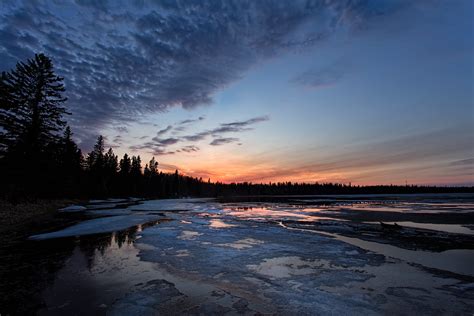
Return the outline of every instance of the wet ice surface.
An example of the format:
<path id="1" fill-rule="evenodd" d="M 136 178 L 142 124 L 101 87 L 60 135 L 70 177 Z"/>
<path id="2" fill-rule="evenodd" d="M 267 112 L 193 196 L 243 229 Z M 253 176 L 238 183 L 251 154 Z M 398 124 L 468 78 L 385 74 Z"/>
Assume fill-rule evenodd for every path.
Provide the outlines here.
<path id="1" fill-rule="evenodd" d="M 101 237 L 106 243 L 88 243 L 92 250 L 81 244 L 86 236 L 76 238 L 77 245 L 61 269 L 55 274 L 54 281 L 41 292 L 45 306 L 39 310 L 39 314 L 65 314 L 73 312 L 120 315 L 185 314 L 297 314 L 447 314 L 471 314 L 474 307 L 474 253 L 472 249 L 452 249 L 440 252 L 402 249 L 396 245 L 344 236 L 345 224 L 351 222 L 350 212 L 360 208 L 371 208 L 370 212 L 390 212 L 437 213 L 426 209 L 429 203 L 435 204 L 440 213 L 451 212 L 470 213 L 474 196 L 447 200 L 425 199 L 408 200 L 392 196 L 380 201 L 371 196 L 365 203 L 357 200 L 324 199 L 323 203 L 305 198 L 291 201 L 228 202 L 209 199 L 189 199 L 145 201 L 123 208 L 107 209 L 102 207 L 88 212 L 105 217 L 92 219 L 62 230 L 37 236 L 42 239 L 54 238 L 38 242 L 60 242 L 59 237 L 84 235 L 101 232 L 124 231 Z M 394 232 L 383 232 L 389 240 Z M 384 210 L 373 210 L 374 203 Z M 337 227 L 329 231 L 324 227 Z M 107 201 L 93 203 L 104 205 Z"/>
<path id="2" fill-rule="evenodd" d="M 31 236 L 30 239 L 35 240 L 42 240 L 46 239 L 67 237 L 88 235 L 109 232 L 120 231 L 140 224 L 144 224 L 154 220 L 158 220 L 161 216 L 153 215 L 135 215 L 133 216 L 123 215 L 106 217 L 88 220 L 62 230 L 53 232 L 35 235 Z"/>

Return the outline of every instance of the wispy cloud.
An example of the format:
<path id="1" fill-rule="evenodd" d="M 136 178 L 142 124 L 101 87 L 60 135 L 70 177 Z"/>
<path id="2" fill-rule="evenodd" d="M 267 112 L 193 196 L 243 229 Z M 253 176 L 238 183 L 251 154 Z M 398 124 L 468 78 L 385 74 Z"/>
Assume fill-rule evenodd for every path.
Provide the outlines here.
<path id="1" fill-rule="evenodd" d="M 168 125 L 168 126 L 162 129 L 157 132 L 157 136 L 161 136 L 167 133 L 174 128 L 173 127 L 172 125 Z"/>
<path id="2" fill-rule="evenodd" d="M 238 142 L 240 140 L 237 138 L 216 138 L 209 144 L 213 146 L 218 146 L 226 144 Z"/>
<path id="3" fill-rule="evenodd" d="M 188 141 L 198 141 L 203 140 L 210 136 L 217 137 L 224 134 L 231 133 L 238 133 L 252 130 L 254 125 L 258 123 L 264 122 L 269 120 L 269 116 L 261 116 L 253 118 L 243 121 L 238 121 L 227 123 L 221 123 L 218 127 L 208 130 L 196 133 L 196 134 L 184 136 L 182 138 Z"/>
<path id="4" fill-rule="evenodd" d="M 196 143 L 211 137 L 215 139 L 211 141 L 210 145 L 217 146 L 240 141 L 235 137 L 222 137 L 222 135 L 233 133 L 239 133 L 253 130 L 256 124 L 269 120 L 269 116 L 261 116 L 242 121 L 236 121 L 228 123 L 223 123 L 216 127 L 215 128 L 203 131 L 190 135 L 178 135 L 174 137 L 162 138 L 166 133 L 173 129 L 173 124 L 159 131 L 155 137 L 143 144 L 133 145 L 129 147 L 132 151 L 145 150 L 156 155 L 169 154 L 179 152 L 193 152 L 199 150 L 199 148 L 193 145 L 188 145 L 172 152 L 167 149 L 169 147 L 181 143 Z"/>
<path id="5" fill-rule="evenodd" d="M 185 146 L 177 150 L 177 152 L 183 152 L 190 153 L 199 151 L 200 149 L 199 147 L 192 145 L 187 145 L 189 146 Z"/>
<path id="6" fill-rule="evenodd" d="M 335 84 L 344 78 L 350 70 L 352 68 L 348 62 L 341 60 L 339 60 L 329 65 L 324 66 L 321 68 L 311 69 L 301 74 L 293 79 L 292 82 L 298 84 L 312 88 L 316 88 L 317 89 L 331 86 Z"/>
<path id="7" fill-rule="evenodd" d="M 114 131 L 115 130 L 120 133 L 128 133 L 129 131 L 127 127 L 125 126 L 116 126 L 118 127 L 114 127 Z"/>
<path id="8" fill-rule="evenodd" d="M 193 123 L 204 120 L 206 118 L 202 116 L 199 117 L 195 119 L 189 119 L 183 120 L 178 123 L 178 125 L 187 125 L 191 123 Z"/>

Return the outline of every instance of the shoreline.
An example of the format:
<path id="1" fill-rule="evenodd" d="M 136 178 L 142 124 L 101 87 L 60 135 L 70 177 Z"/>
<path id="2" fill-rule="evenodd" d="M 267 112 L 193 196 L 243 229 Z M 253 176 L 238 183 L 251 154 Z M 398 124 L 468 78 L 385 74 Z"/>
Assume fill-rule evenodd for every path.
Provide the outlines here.
<path id="1" fill-rule="evenodd" d="M 62 208 L 71 205 L 84 204 L 88 201 L 77 199 L 40 199 L 34 202 L 28 202 L 12 203 L 5 200 L 0 200 L 0 233 L 2 236 L 2 243 L 5 244 L 23 239 L 33 233 L 38 233 L 53 230 L 73 224 L 85 218 L 83 214 L 66 214 L 59 211 Z"/>

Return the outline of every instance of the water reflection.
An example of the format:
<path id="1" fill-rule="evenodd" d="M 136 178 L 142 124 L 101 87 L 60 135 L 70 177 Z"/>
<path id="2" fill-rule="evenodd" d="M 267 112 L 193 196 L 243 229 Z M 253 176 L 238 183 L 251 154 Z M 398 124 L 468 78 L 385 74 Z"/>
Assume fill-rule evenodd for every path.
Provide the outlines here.
<path id="1" fill-rule="evenodd" d="M 236 227 L 236 225 L 226 223 L 223 221 L 219 219 L 211 219 L 210 222 L 209 226 L 213 228 L 227 228 Z"/>
<path id="2" fill-rule="evenodd" d="M 158 224 L 159 220 L 145 224 L 136 226 L 120 232 L 84 236 L 76 238 L 65 238 L 40 241 L 33 241 L 29 240 L 1 249 L 0 282 L 0 305 L 2 314 L 64 314 L 69 312 L 77 314 L 83 312 L 103 313 L 103 302 L 98 302 L 98 296 L 102 300 L 109 298 L 109 305 L 118 294 L 128 289 L 135 281 L 130 277 L 130 273 L 140 274 L 132 268 L 138 265 L 131 263 L 135 259 L 138 263 L 138 251 L 133 244 L 141 231 L 147 227 Z M 108 275 L 108 281 L 101 283 L 106 279 L 99 277 Z M 114 275 L 110 276 L 110 271 L 115 271 Z M 105 291 L 100 296 L 97 291 Z M 113 287 L 105 286 L 114 283 Z"/>
<path id="3" fill-rule="evenodd" d="M 288 208 L 287 206 L 273 207 L 248 207 L 241 207 L 223 208 L 223 214 L 242 219 L 261 221 L 265 221 L 269 219 L 290 220 L 295 220 L 309 222 L 324 220 L 339 221 L 345 221 L 345 219 L 330 216 L 339 212 L 322 208 Z M 314 214 L 321 214 L 325 216 L 316 215 Z"/>
<path id="4" fill-rule="evenodd" d="M 418 228 L 437 231 L 444 232 L 459 234 L 463 234 L 474 235 L 474 230 L 467 227 L 461 225 L 451 224 L 441 224 L 425 223 L 421 223 L 405 221 L 399 221 L 397 222 L 386 222 L 384 223 L 392 225 L 396 223 L 398 225 L 407 227 Z M 363 222 L 370 224 L 379 224 L 379 222 Z"/>
<path id="5" fill-rule="evenodd" d="M 403 260 L 407 262 L 419 264 L 424 266 L 456 273 L 466 275 L 474 276 L 474 250 L 462 249 L 454 249 L 441 252 L 433 252 L 403 249 L 389 244 L 374 242 L 327 232 L 317 230 L 300 228 L 290 227 L 281 222 L 278 224 L 284 228 L 289 230 L 304 231 L 329 236 L 344 242 L 358 247 L 362 249 L 381 254 L 385 256 Z"/>

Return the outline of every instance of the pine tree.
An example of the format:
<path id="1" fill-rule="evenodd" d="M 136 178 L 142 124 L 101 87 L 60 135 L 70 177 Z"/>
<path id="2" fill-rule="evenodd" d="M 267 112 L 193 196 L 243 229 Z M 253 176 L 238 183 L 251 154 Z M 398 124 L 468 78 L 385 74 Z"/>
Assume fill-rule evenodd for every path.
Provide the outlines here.
<path id="1" fill-rule="evenodd" d="M 146 179 L 150 178 L 151 174 L 150 170 L 148 166 L 148 164 L 146 164 L 144 170 L 143 174 L 145 179 Z"/>
<path id="2" fill-rule="evenodd" d="M 130 174 L 131 166 L 131 161 L 128 155 L 129 154 L 124 154 L 123 158 L 120 161 L 119 166 L 120 170 L 119 172 L 122 177 L 128 176 Z"/>
<path id="3" fill-rule="evenodd" d="M 70 172 L 76 172 L 81 169 L 82 159 L 82 154 L 76 143 L 73 141 L 72 137 L 73 133 L 68 125 L 65 130 L 61 145 L 61 149 L 60 158 L 62 164 L 66 166 L 66 169 Z"/>
<path id="4" fill-rule="evenodd" d="M 0 135 L 0 157 L 3 157 L 7 150 L 8 146 L 11 142 L 12 135 L 7 131 L 6 126 L 14 124 L 15 121 L 11 121 L 14 119 L 13 113 L 10 112 L 13 106 L 13 102 L 12 89 L 11 85 L 7 84 L 9 74 L 3 71 L 0 77 Z M 13 125 L 8 128 L 13 130 Z"/>
<path id="5" fill-rule="evenodd" d="M 104 142 L 104 138 L 100 135 L 97 140 L 92 151 L 88 155 L 86 159 L 89 178 L 92 182 L 89 189 L 95 194 L 103 195 L 108 193 L 107 188 L 107 183 L 105 167 Z"/>
<path id="6" fill-rule="evenodd" d="M 88 169 L 93 173 L 98 174 L 102 174 L 102 173 L 104 169 L 104 139 L 102 135 L 100 135 L 97 140 L 96 144 L 94 146 L 93 150 L 88 154 L 87 161 Z"/>
<path id="7" fill-rule="evenodd" d="M 1 95 L 0 99 L 2 112 L 1 121 L 3 132 L 1 139 L 3 147 L 20 150 L 23 154 L 34 155 L 43 150 L 50 143 L 56 141 L 58 134 L 64 129 L 65 123 L 63 116 L 68 113 L 63 105 L 66 99 L 63 95 L 64 90 L 63 78 L 55 75 L 51 59 L 42 54 L 36 54 L 34 58 L 29 60 L 25 63 L 21 62 L 17 63 L 16 68 L 8 73 L 2 73 L 0 87 Z"/>
<path id="8" fill-rule="evenodd" d="M 108 152 L 104 155 L 104 165 L 106 174 L 110 177 L 113 177 L 116 173 L 118 169 L 118 158 L 114 153 L 112 148 L 109 148 Z"/>
<path id="9" fill-rule="evenodd" d="M 11 192 L 23 193 L 28 192 L 32 197 L 47 194 L 54 194 L 60 181 L 59 170 L 61 166 L 57 155 L 61 146 L 61 135 L 66 124 L 63 117 L 68 113 L 63 105 L 66 99 L 63 95 L 64 90 L 63 79 L 55 74 L 52 61 L 42 53 L 24 63 L 20 61 L 12 71 L 2 73 L 0 81 L 0 152 L 2 176 L 6 178 Z"/>
<path id="10" fill-rule="evenodd" d="M 79 184 L 79 180 L 82 172 L 82 168 L 83 160 L 82 153 L 75 142 L 73 141 L 72 136 L 73 135 L 69 126 L 67 126 L 62 139 L 58 147 L 57 156 L 56 154 L 58 168 L 56 168 L 57 172 L 57 177 L 62 181 L 60 190 L 69 195 L 77 194 Z"/>
<path id="11" fill-rule="evenodd" d="M 137 177 L 141 176 L 142 172 L 141 171 L 141 160 L 140 156 L 134 157 L 136 156 L 132 156 L 132 161 L 131 168 L 130 172 L 132 176 Z"/>
<path id="12" fill-rule="evenodd" d="M 149 167 L 150 175 L 152 176 L 156 176 L 158 173 L 158 162 L 156 161 L 154 157 L 149 161 L 148 169 Z"/>

